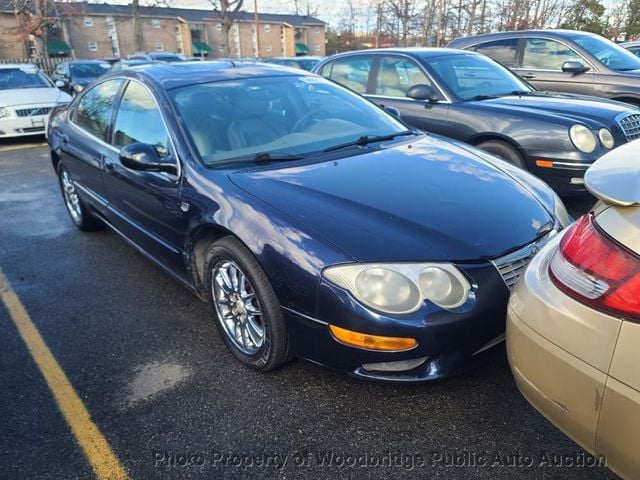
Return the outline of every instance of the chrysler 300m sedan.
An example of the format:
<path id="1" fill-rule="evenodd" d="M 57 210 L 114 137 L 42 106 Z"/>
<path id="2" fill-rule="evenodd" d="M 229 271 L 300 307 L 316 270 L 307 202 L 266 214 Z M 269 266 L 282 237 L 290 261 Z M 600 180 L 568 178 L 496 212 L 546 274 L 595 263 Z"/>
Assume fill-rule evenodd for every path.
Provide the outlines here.
<path id="1" fill-rule="evenodd" d="M 305 71 L 263 65 L 220 62 L 198 62 L 179 64 L 157 64 L 109 74 L 78 96 L 69 107 L 53 111 L 49 134 L 52 159 L 72 222 L 83 231 L 107 225 L 210 304 L 215 324 L 229 349 L 242 362 L 261 371 L 275 368 L 294 356 L 360 377 L 404 381 L 423 381 L 450 374 L 503 339 L 508 292 L 535 251 L 568 222 L 565 207 L 548 186 L 526 173 L 480 151 L 411 130 L 387 112 L 346 89 Z"/>
<path id="2" fill-rule="evenodd" d="M 630 105 L 594 97 L 550 93 L 538 91 L 506 68 L 484 55 L 452 49 L 412 48 L 408 49 L 384 49 L 345 53 L 331 57 L 316 67 L 315 71 L 364 95 L 375 103 L 397 109 L 405 121 L 415 127 L 466 142 L 500 157 L 539 176 L 562 194 L 584 193 L 584 173 L 593 162 L 612 149 L 640 136 L 640 109 Z"/>

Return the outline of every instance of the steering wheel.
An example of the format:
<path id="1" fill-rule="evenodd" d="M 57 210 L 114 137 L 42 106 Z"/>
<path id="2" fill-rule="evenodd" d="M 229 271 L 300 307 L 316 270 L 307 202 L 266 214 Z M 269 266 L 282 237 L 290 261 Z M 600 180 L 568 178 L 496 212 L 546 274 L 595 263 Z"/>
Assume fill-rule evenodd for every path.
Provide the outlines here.
<path id="1" fill-rule="evenodd" d="M 329 114 L 325 111 L 320 110 L 316 111 L 313 110 L 308 112 L 298 119 L 292 128 L 292 132 L 297 133 L 308 129 L 312 125 L 323 119 L 329 118 Z"/>

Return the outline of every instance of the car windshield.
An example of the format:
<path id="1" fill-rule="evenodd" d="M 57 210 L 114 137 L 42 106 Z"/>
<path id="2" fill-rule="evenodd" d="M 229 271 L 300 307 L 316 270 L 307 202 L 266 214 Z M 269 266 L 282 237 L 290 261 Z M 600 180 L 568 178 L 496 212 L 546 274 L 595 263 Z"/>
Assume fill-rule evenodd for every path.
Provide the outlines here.
<path id="1" fill-rule="evenodd" d="M 458 97 L 463 101 L 477 99 L 498 97 L 508 95 L 514 92 L 530 92 L 534 89 L 507 69 L 489 58 L 479 55 L 463 55 L 458 54 L 437 57 L 427 60 L 428 64 L 435 72 L 441 81 Z"/>
<path id="2" fill-rule="evenodd" d="M 183 58 L 177 55 L 163 54 L 152 54 L 151 57 L 155 60 L 159 61 L 172 63 L 175 62 L 183 62 L 184 60 Z"/>
<path id="3" fill-rule="evenodd" d="M 72 77 L 89 78 L 96 78 L 104 74 L 109 70 L 111 66 L 107 63 L 71 63 L 70 66 L 70 72 Z"/>
<path id="4" fill-rule="evenodd" d="M 54 86 L 45 75 L 34 67 L 30 69 L 8 68 L 0 69 L 0 90 L 31 88 L 49 88 Z"/>
<path id="5" fill-rule="evenodd" d="M 276 76 L 224 81 L 183 87 L 171 92 L 172 98 L 202 160 L 208 166 L 234 161 L 255 160 L 262 158 L 294 158 L 336 147 L 359 139 L 398 134 L 407 131 L 405 126 L 380 108 L 348 90 L 316 76 Z"/>
<path id="6" fill-rule="evenodd" d="M 310 71 L 319 63 L 319 59 L 298 59 L 297 61 L 300 67 L 301 68 L 305 70 Z"/>
<path id="7" fill-rule="evenodd" d="M 571 38 L 571 40 L 588 52 L 606 66 L 614 70 L 624 71 L 625 70 L 640 70 L 640 59 L 630 52 L 609 40 L 596 35 L 578 35 Z"/>

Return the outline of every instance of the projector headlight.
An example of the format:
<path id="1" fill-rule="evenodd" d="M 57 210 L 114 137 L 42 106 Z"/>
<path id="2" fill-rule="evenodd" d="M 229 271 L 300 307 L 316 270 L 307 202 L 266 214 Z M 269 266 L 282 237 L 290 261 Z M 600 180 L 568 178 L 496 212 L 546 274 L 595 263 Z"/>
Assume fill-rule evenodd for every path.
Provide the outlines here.
<path id="1" fill-rule="evenodd" d="M 585 153 L 592 153 L 596 148 L 597 144 L 596 139 L 592 131 L 584 125 L 576 124 L 570 128 L 569 132 L 571 140 L 577 149 Z"/>
<path id="2" fill-rule="evenodd" d="M 9 110 L 3 107 L 0 107 L 0 118 L 3 118 L 9 115 Z"/>
<path id="3" fill-rule="evenodd" d="M 389 314 L 405 314 L 417 311 L 426 299 L 445 309 L 454 309 L 464 304 L 468 299 L 471 286 L 466 277 L 453 264 L 439 263 L 409 264 L 381 264 L 357 264 L 343 265 L 327 268 L 323 273 L 324 278 L 347 290 L 359 301 L 374 310 Z"/>
<path id="4" fill-rule="evenodd" d="M 615 143 L 615 141 L 611 133 L 608 129 L 604 128 L 602 128 L 599 132 L 599 138 L 601 143 L 605 148 L 610 150 L 614 147 Z"/>

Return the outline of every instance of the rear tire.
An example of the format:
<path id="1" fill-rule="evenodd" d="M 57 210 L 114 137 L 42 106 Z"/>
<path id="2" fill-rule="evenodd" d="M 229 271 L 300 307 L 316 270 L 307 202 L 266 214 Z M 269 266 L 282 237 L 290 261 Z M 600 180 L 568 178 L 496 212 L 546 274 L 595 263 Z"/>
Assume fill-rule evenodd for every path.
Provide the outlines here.
<path id="1" fill-rule="evenodd" d="M 522 169 L 527 170 L 527 167 L 523 157 L 517 149 L 509 144 L 508 143 L 496 140 L 491 140 L 478 144 L 477 147 L 494 155 Z"/>
<path id="2" fill-rule="evenodd" d="M 79 196 L 76 186 L 68 169 L 60 163 L 57 170 L 59 182 L 66 209 L 73 223 L 79 230 L 87 232 L 101 230 L 105 227 L 103 221 L 94 215 Z"/>
<path id="3" fill-rule="evenodd" d="M 282 366 L 289 358 L 289 337 L 280 306 L 273 289 L 263 270 L 251 252 L 238 240 L 230 235 L 213 243 L 206 254 L 205 263 L 207 298 L 212 310 L 217 328 L 225 344 L 237 359 L 244 364 L 259 371 L 266 372 Z"/>

